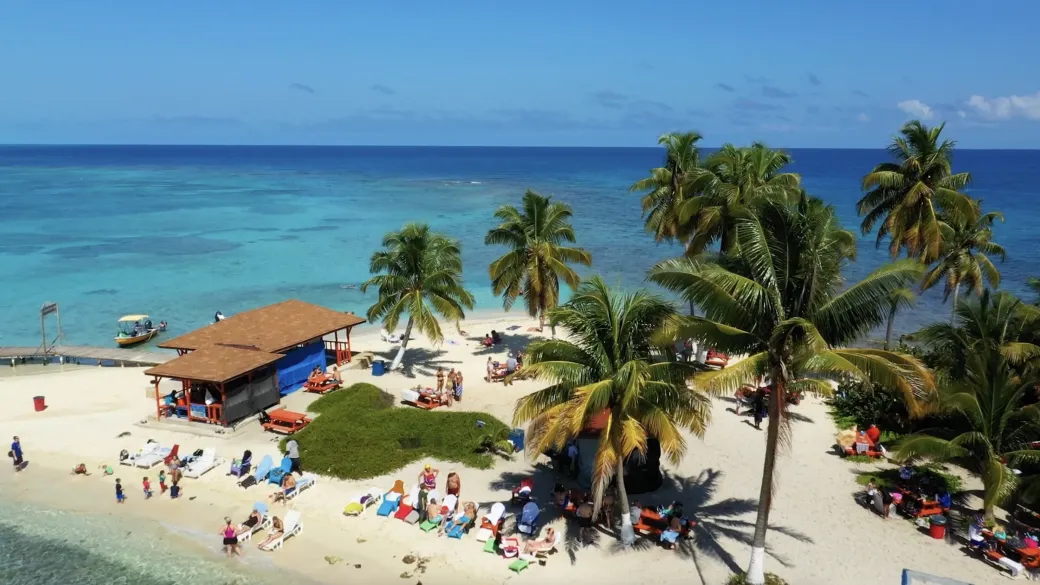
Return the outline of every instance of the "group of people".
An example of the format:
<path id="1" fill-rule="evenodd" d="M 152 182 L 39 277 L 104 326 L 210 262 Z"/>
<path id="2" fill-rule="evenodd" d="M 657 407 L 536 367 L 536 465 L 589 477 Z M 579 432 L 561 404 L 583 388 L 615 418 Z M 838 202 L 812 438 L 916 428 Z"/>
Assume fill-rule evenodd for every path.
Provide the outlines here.
<path id="1" fill-rule="evenodd" d="M 317 366 L 311 371 L 308 377 L 308 383 L 316 385 L 333 384 L 342 384 L 342 376 L 337 366 L 334 364 L 329 367 L 328 372 L 323 372 L 321 368 Z"/>
<path id="2" fill-rule="evenodd" d="M 245 534 L 254 532 L 264 520 L 264 511 L 260 509 L 258 505 L 253 508 L 248 518 L 240 524 L 234 525 L 231 517 L 224 517 L 224 523 L 218 532 L 222 537 L 225 550 L 228 558 L 236 554 L 241 555 L 241 546 L 240 537 Z M 282 537 L 284 531 L 284 525 L 282 519 L 273 515 L 267 538 L 257 546 L 262 549 Z"/>
<path id="3" fill-rule="evenodd" d="M 161 495 L 169 491 L 171 499 L 176 499 L 181 496 L 181 489 L 179 484 L 183 476 L 178 460 L 173 459 L 168 467 L 169 476 L 166 469 L 160 470 L 157 477 Z M 125 502 L 126 496 L 120 477 L 115 479 L 115 492 L 117 503 L 121 504 Z M 154 495 L 149 476 L 144 476 L 141 483 L 144 499 L 150 499 Z M 79 464 L 72 472 L 78 474 L 89 475 L 84 464 Z M 167 478 L 171 483 L 168 487 Z"/>
<path id="4" fill-rule="evenodd" d="M 497 331 L 493 330 L 489 333 L 485 334 L 484 338 L 480 344 L 486 347 L 491 347 L 495 345 L 501 344 L 503 340 L 500 334 Z"/>
<path id="5" fill-rule="evenodd" d="M 453 368 L 445 374 L 443 367 L 438 367 L 436 374 L 436 392 L 441 401 L 448 407 L 452 406 L 453 401 L 461 401 L 463 392 L 463 384 L 464 378 L 462 372 Z"/>
<path id="6" fill-rule="evenodd" d="M 486 381 L 493 382 L 498 379 L 502 379 L 514 373 L 523 366 L 523 356 L 522 352 L 513 353 L 508 353 L 506 361 L 503 363 L 496 361 L 491 357 L 488 358 L 486 369 L 487 373 Z"/>

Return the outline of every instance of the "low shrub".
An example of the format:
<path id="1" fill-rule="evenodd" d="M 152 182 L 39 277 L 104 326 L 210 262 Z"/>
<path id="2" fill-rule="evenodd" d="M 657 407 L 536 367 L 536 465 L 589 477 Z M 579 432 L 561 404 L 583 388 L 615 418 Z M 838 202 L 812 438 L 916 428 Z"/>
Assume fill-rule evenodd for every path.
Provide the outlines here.
<path id="1" fill-rule="evenodd" d="M 882 432 L 881 442 L 892 441 L 910 431 L 910 418 L 903 401 L 894 394 L 877 387 L 870 388 L 858 383 L 840 385 L 836 393 L 828 402 L 832 416 L 837 426 L 842 429 L 850 428 L 854 425 L 866 430 L 871 424 L 876 424 Z"/>
<path id="2" fill-rule="evenodd" d="M 508 433 L 509 426 L 489 414 L 474 412 L 429 411 L 413 408 L 394 408 L 396 398 L 369 384 L 357 384 L 321 397 L 309 409 L 320 414 L 311 424 L 295 435 L 300 447 L 301 464 L 305 469 L 344 479 L 362 479 L 381 476 L 425 458 L 453 461 L 469 467 L 485 469 L 492 466 L 495 456 L 487 450 L 488 437 L 498 438 Z"/>
<path id="3" fill-rule="evenodd" d="M 917 482 L 925 482 L 937 491 L 944 489 L 953 494 L 957 494 L 963 490 L 963 485 L 961 480 L 958 476 L 946 473 L 939 464 L 931 463 L 913 467 Z M 856 480 L 858 484 L 865 486 L 873 477 L 879 488 L 895 488 L 901 481 L 897 467 L 881 470 L 858 473 Z"/>

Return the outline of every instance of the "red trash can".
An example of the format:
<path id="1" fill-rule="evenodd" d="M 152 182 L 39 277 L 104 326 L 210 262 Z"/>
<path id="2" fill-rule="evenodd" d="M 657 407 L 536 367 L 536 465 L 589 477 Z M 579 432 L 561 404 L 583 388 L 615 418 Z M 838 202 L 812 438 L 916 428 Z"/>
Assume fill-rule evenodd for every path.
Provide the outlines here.
<path id="1" fill-rule="evenodd" d="M 34 410 L 37 412 L 41 412 L 46 409 L 45 396 L 36 396 L 33 398 L 34 404 Z"/>
<path id="2" fill-rule="evenodd" d="M 942 540 L 945 536 L 946 526 L 946 520 L 944 516 L 939 515 L 935 515 L 930 518 L 929 535 L 934 539 Z"/>

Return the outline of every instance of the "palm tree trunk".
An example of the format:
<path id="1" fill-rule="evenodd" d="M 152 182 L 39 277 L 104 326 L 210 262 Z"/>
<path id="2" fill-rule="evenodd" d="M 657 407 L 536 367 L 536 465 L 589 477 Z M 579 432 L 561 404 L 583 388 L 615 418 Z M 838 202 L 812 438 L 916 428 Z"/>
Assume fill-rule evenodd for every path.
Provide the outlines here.
<path id="1" fill-rule="evenodd" d="M 400 367 L 403 359 L 408 342 L 409 342 L 414 322 L 413 317 L 409 316 L 403 339 L 402 338 L 400 347 L 389 369 L 394 370 Z"/>
<path id="2" fill-rule="evenodd" d="M 764 565 L 765 555 L 765 544 L 771 503 L 773 480 L 779 436 L 780 418 L 786 385 L 779 367 L 774 369 L 772 374 L 773 384 L 768 409 L 767 438 L 766 448 L 755 529 L 752 545 L 752 553 L 745 581 L 750 585 L 764 585 L 765 581 Z"/>
<path id="3" fill-rule="evenodd" d="M 619 457 L 617 464 L 616 474 L 618 498 L 621 506 L 621 527 L 620 534 L 622 543 L 626 546 L 631 546 L 635 541 L 635 535 L 629 508 L 629 503 L 624 482 L 624 459 Z"/>
<path id="4" fill-rule="evenodd" d="M 952 305 L 951 314 L 950 325 L 953 326 L 955 325 L 956 312 L 958 300 L 959 290 L 959 281 L 955 286 L 953 290 L 953 301 Z"/>
<path id="5" fill-rule="evenodd" d="M 695 316 L 695 307 L 693 299 L 689 300 L 689 313 L 690 317 Z"/>
<path id="6" fill-rule="evenodd" d="M 543 332 L 545 325 L 545 313 L 544 309 L 543 309 L 539 311 L 539 332 Z"/>
<path id="7" fill-rule="evenodd" d="M 894 320 L 897 312 L 897 306 L 894 302 L 890 309 L 887 322 L 886 335 L 884 347 L 886 351 L 890 349 L 892 340 Z"/>

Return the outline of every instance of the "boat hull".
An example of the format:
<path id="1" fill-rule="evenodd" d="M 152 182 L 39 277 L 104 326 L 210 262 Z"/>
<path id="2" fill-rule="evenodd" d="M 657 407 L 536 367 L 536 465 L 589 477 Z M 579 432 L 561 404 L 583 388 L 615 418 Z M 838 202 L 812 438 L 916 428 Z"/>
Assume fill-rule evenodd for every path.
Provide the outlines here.
<path id="1" fill-rule="evenodd" d="M 113 340 L 121 347 L 125 347 L 135 345 L 150 340 L 158 334 L 158 329 L 152 329 L 141 335 L 129 337 L 117 337 Z"/>

